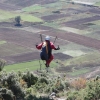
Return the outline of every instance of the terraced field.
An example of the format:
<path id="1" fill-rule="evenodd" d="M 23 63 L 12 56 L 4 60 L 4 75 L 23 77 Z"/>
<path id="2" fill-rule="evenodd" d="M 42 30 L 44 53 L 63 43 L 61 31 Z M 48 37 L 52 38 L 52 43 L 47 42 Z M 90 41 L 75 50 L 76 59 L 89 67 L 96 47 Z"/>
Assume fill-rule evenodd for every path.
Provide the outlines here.
<path id="1" fill-rule="evenodd" d="M 62 63 L 69 59 L 73 59 L 79 57 L 92 53 L 99 51 L 100 47 L 100 33 L 99 35 L 100 29 L 100 23 L 99 25 L 100 19 L 100 8 L 95 6 L 91 6 L 82 4 L 75 4 L 65 0 L 35 0 L 31 0 L 27 1 L 27 0 L 22 1 L 18 0 L 17 2 L 14 0 L 2 0 L 2 3 L 0 0 L 0 10 L 1 15 L 0 18 L 0 58 L 7 60 L 7 64 L 14 64 L 24 62 L 32 61 L 37 59 L 38 61 L 40 51 L 36 50 L 35 45 L 36 43 L 40 43 L 41 42 L 40 37 L 40 32 L 43 36 L 43 40 L 46 35 L 50 35 L 51 37 L 51 41 L 55 41 L 54 40 L 57 35 L 58 39 L 56 41 L 55 46 L 59 45 L 61 49 L 58 51 L 52 51 L 55 56 L 55 61 L 57 60 L 62 62 Z M 20 15 L 22 20 L 21 21 L 22 26 L 19 27 L 15 26 L 14 17 Z M 84 69 L 83 73 L 86 73 L 91 70 L 89 68 L 88 70 Z M 70 71 L 72 71 L 73 67 L 72 65 L 71 69 L 72 68 Z M 65 66 L 67 65 L 63 65 L 66 70 Z M 98 67 L 97 65 L 94 67 Z M 64 69 L 60 69 L 60 71 L 62 70 Z M 82 70 L 81 68 L 80 71 Z"/>

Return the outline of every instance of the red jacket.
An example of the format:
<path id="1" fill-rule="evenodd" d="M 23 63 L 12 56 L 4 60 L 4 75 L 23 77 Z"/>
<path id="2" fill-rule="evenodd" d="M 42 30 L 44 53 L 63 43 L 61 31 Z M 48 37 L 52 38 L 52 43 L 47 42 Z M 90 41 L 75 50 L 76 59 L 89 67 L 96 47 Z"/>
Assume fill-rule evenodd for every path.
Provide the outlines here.
<path id="1" fill-rule="evenodd" d="M 38 49 L 41 49 L 43 45 L 44 47 L 45 43 L 45 42 L 41 43 L 35 47 Z M 53 48 L 55 51 L 56 48 L 53 43 L 54 42 L 50 42 L 50 46 L 52 50 Z"/>

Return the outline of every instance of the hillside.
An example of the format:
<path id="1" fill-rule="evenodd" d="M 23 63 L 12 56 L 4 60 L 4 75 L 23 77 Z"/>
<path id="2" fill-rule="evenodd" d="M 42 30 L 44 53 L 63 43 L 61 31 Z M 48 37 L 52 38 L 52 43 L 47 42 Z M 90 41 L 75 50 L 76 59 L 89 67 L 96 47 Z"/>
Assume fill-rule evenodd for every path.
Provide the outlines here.
<path id="1" fill-rule="evenodd" d="M 7 73 L 3 71 L 0 72 L 0 77 L 2 80 L 0 82 L 0 99 L 3 98 L 5 100 L 42 100 L 72 100 L 74 97 L 74 99 L 85 100 L 92 100 L 90 99 L 99 100 L 100 98 L 100 93 L 99 95 L 100 89 L 100 81 L 99 76 L 96 76 L 96 77 L 89 80 L 84 79 L 86 78 L 80 78 L 82 77 L 75 79 L 66 77 L 64 74 L 61 76 L 57 76 L 51 71 L 48 73 L 43 72 L 37 72 L 33 73 L 27 70 L 28 71 L 23 72 L 19 71 L 18 73 L 13 72 Z M 38 73 L 38 75 L 36 74 Z"/>
<path id="2" fill-rule="evenodd" d="M 13 100 L 10 97 L 17 97 L 14 100 L 42 100 L 41 99 L 43 95 L 43 100 L 51 100 L 47 97 L 54 92 L 56 93 L 55 100 L 61 100 L 61 98 L 65 100 L 72 100 L 73 97 L 76 100 L 100 100 L 100 95 L 98 95 L 100 91 L 99 86 L 100 88 L 100 78 L 99 80 L 100 72 L 100 5 L 99 0 L 88 0 L 88 2 L 85 0 L 70 0 L 22 0 L 24 1 L 18 0 L 1 0 L 0 3 L 0 97 L 2 97 L 4 91 L 4 95 L 9 96 L 4 100 Z M 46 35 L 49 35 L 52 42 L 56 42 L 53 44 L 57 47 L 59 44 L 60 50 L 53 50 L 52 52 L 54 56 L 54 60 L 53 60 L 50 65 L 49 71 L 50 72 L 46 73 L 45 63 L 40 58 L 40 52 L 42 51 L 37 50 L 35 45 L 41 43 L 41 39 L 40 34 L 42 34 L 43 41 Z M 19 25 L 17 20 L 16 22 L 16 18 L 20 18 L 20 22 Z"/>

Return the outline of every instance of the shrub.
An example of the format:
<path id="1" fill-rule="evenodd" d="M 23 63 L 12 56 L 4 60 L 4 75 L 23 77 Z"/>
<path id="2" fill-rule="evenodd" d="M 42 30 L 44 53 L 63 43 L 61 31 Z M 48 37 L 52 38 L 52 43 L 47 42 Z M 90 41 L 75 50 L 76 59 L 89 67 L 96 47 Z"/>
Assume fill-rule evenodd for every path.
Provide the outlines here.
<path id="1" fill-rule="evenodd" d="M 85 87 L 85 91 L 86 93 L 84 95 L 84 100 L 99 100 L 100 98 L 100 80 L 94 80 L 96 81 L 91 81 L 88 83 L 86 89 Z"/>
<path id="2" fill-rule="evenodd" d="M 41 77 L 39 80 L 40 83 L 44 83 L 49 84 L 48 80 L 44 77 Z"/>
<path id="3" fill-rule="evenodd" d="M 16 22 L 15 26 L 21 26 L 20 21 L 21 21 L 21 17 L 20 16 L 16 16 L 15 18 L 15 22 Z"/>
<path id="4" fill-rule="evenodd" d="M 71 94 L 71 91 L 68 95 L 67 99 L 65 100 L 77 100 L 77 98 L 78 92 L 76 91 L 77 92 L 72 92 Z"/>
<path id="5" fill-rule="evenodd" d="M 14 100 L 14 96 L 12 91 L 5 88 L 0 88 L 0 94 L 2 99 L 7 100 Z"/>
<path id="6" fill-rule="evenodd" d="M 27 84 L 28 87 L 32 87 L 30 86 L 33 85 L 38 81 L 38 78 L 33 75 L 33 73 L 32 73 L 28 71 L 28 72 L 23 75 L 22 78 Z"/>
<path id="7" fill-rule="evenodd" d="M 2 82 L 4 87 L 6 85 L 7 88 L 13 92 L 13 93 L 16 97 L 17 98 L 24 98 L 25 94 L 24 91 L 19 82 L 19 78 L 16 73 L 12 72 L 8 74 L 6 75 L 8 76 L 2 76 Z"/>
<path id="8" fill-rule="evenodd" d="M 6 62 L 5 60 L 4 60 L 0 60 L 0 70 L 1 72 L 4 67 Z"/>
<path id="9" fill-rule="evenodd" d="M 86 87 L 86 81 L 87 83 L 86 79 L 82 78 L 78 78 L 80 79 L 77 79 L 71 82 L 71 86 L 78 90 Z"/>
<path id="10" fill-rule="evenodd" d="M 54 86 L 54 90 L 61 91 L 63 91 L 64 87 L 64 83 L 63 85 L 62 83 L 58 78 Z"/>
<path id="11" fill-rule="evenodd" d="M 30 94 L 28 97 L 27 96 L 25 100 L 52 100 L 54 99 L 50 99 L 49 97 L 40 97 L 42 96 L 38 97 L 34 96 Z"/>

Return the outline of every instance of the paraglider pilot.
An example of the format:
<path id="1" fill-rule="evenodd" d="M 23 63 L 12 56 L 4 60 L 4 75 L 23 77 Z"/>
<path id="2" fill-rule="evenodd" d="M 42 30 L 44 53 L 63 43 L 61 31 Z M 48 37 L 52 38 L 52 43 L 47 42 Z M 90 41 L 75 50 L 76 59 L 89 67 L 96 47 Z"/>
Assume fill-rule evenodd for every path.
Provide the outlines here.
<path id="1" fill-rule="evenodd" d="M 50 37 L 48 36 L 46 36 L 45 39 L 45 41 L 37 45 L 36 43 L 36 48 L 40 50 L 41 50 L 41 51 L 40 55 L 41 59 L 46 61 L 46 65 L 45 63 L 46 67 L 49 67 L 50 63 L 53 59 L 54 58 L 52 54 L 52 49 L 57 50 L 61 49 L 59 47 L 59 45 L 57 48 L 55 47 L 53 42 L 50 41 Z"/>

